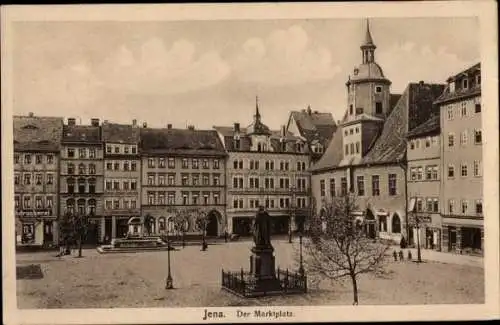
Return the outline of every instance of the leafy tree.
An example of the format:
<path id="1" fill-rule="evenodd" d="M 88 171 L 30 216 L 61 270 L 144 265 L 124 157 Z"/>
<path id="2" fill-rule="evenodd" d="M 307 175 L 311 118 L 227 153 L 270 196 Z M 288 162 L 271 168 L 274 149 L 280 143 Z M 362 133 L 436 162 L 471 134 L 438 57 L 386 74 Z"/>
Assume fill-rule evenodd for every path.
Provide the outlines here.
<path id="1" fill-rule="evenodd" d="M 66 254 L 69 254 L 70 250 L 70 245 L 75 242 L 78 246 L 78 257 L 82 257 L 82 246 L 88 231 L 89 221 L 88 216 L 79 214 L 65 213 L 60 220 L 59 225 L 62 239 L 61 242 L 65 247 Z"/>
<path id="2" fill-rule="evenodd" d="M 205 238 L 205 234 L 207 226 L 208 220 L 208 215 L 203 211 L 199 211 L 196 213 L 196 217 L 195 222 L 197 226 L 197 228 L 201 230 L 202 234 L 202 250 L 205 251 L 207 247 L 206 241 Z"/>
<path id="3" fill-rule="evenodd" d="M 187 211 L 176 214 L 173 220 L 174 226 L 174 228 L 177 233 L 177 234 L 182 236 L 182 245 L 184 248 L 185 244 L 185 233 L 189 230 L 187 229 L 187 225 L 189 221 L 189 214 Z"/>
<path id="4" fill-rule="evenodd" d="M 312 216 L 309 232 L 311 240 L 305 241 L 304 248 L 305 252 L 304 261 L 307 271 L 311 275 L 336 281 L 340 281 L 347 277 L 351 280 L 353 292 L 353 304 L 357 305 L 359 301 L 358 292 L 358 283 L 359 275 L 368 273 L 379 274 L 384 272 L 385 255 L 389 249 L 389 245 L 366 237 L 362 225 L 356 222 L 351 213 L 356 210 L 356 198 L 352 194 L 347 195 L 333 199 L 331 203 L 327 203 L 325 207 L 327 211 L 326 215 L 327 219 L 326 231 L 322 230 L 321 221 L 318 216 Z"/>

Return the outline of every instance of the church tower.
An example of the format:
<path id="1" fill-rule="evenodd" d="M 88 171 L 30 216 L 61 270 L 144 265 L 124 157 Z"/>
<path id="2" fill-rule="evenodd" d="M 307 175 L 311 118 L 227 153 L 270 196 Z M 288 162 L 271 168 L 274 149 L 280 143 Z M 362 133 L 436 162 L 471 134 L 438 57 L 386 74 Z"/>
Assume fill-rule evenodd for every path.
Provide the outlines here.
<path id="1" fill-rule="evenodd" d="M 368 19 L 366 25 L 365 39 L 360 47 L 362 56 L 362 62 L 359 66 L 355 67 L 346 84 L 347 90 L 347 113 L 342 125 L 343 142 L 344 146 L 343 150 L 344 164 L 354 164 L 362 158 L 367 152 L 382 128 L 386 117 L 390 110 L 390 89 L 391 81 L 384 76 L 382 68 L 375 62 L 375 54 L 376 46 L 372 38 Z"/>

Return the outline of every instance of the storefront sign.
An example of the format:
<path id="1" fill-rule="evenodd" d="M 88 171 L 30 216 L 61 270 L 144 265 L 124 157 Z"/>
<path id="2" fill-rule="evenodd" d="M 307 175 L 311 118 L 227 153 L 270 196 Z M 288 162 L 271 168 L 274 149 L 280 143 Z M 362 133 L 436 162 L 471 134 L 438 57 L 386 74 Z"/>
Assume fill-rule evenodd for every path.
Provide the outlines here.
<path id="1" fill-rule="evenodd" d="M 16 211 L 17 216 L 22 217 L 44 217 L 51 216 L 52 214 L 52 210 L 46 209 L 43 209 L 39 210 L 20 210 Z"/>

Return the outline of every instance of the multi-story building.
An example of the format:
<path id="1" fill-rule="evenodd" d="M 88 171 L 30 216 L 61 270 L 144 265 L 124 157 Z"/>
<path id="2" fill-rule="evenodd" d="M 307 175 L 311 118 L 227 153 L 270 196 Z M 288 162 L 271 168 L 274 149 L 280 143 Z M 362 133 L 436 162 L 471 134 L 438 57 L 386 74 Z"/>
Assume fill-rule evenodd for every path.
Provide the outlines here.
<path id="1" fill-rule="evenodd" d="M 52 245 L 57 244 L 58 236 L 57 218 L 58 214 L 58 188 L 59 154 L 63 123 L 62 118 L 54 117 L 38 117 L 30 113 L 29 116 L 14 116 L 13 122 L 14 132 L 14 178 L 16 229 L 16 243 L 20 245 Z"/>
<path id="2" fill-rule="evenodd" d="M 294 229 L 293 215 L 299 213 L 308 216 L 310 176 L 308 169 L 310 159 L 306 141 L 299 137 L 286 132 L 286 128 L 282 127 L 281 131 L 272 131 L 262 122 L 257 103 L 253 123 L 246 128 L 241 128 L 239 123 L 235 123 L 233 127 L 214 127 L 223 143 L 228 155 L 228 159 L 226 171 L 228 183 L 227 188 L 227 232 L 246 236 L 251 233 L 251 224 L 257 210 L 260 206 L 264 206 L 272 218 L 273 233 L 286 233 Z"/>
<path id="3" fill-rule="evenodd" d="M 408 165 L 407 182 L 408 197 L 410 201 L 409 206 L 409 212 L 414 213 L 414 217 L 418 218 L 420 225 L 413 224 L 410 231 L 413 233 L 413 245 L 419 244 L 415 239 L 419 238 L 420 246 L 429 249 L 441 250 L 441 217 L 440 186 L 442 174 L 441 173 L 441 139 L 439 110 L 437 114 L 408 133 L 407 138 L 407 161 Z M 417 238 L 417 230 L 419 233 Z"/>
<path id="4" fill-rule="evenodd" d="M 141 148 L 142 170 L 141 197 L 143 224 L 146 228 L 145 233 L 156 234 L 173 231 L 176 217 L 180 216 L 184 218 L 186 234 L 199 234 L 199 230 L 196 220 L 202 214 L 206 216 L 208 220 L 206 227 L 206 236 L 218 236 L 224 233 L 226 223 L 225 210 L 226 205 L 225 190 L 226 183 L 225 170 L 225 162 L 226 154 L 216 132 L 211 130 L 196 130 L 191 126 L 186 129 L 173 129 L 170 124 L 166 129 L 158 129 L 148 128 L 146 124 L 141 130 Z"/>
<path id="5" fill-rule="evenodd" d="M 101 227 L 100 240 L 106 242 L 114 238 L 124 237 L 128 232 L 130 221 L 141 216 L 140 209 L 141 160 L 139 151 L 140 131 L 136 120 L 133 120 L 131 125 L 127 125 L 104 122 L 101 127 L 102 131 L 102 139 L 104 146 L 104 177 L 103 214 L 104 218 L 101 219 Z"/>
<path id="6" fill-rule="evenodd" d="M 441 145 L 442 149 L 442 204 L 441 208 L 443 231 L 442 245 L 444 251 L 451 251 L 479 253 L 483 253 L 483 210 L 482 199 L 483 195 L 482 168 L 481 80 L 481 68 L 479 63 L 451 77 L 447 81 L 448 85 L 436 102 L 441 111 L 440 124 L 442 135 Z"/>
<path id="7" fill-rule="evenodd" d="M 99 119 L 91 119 L 91 125 L 76 125 L 76 118 L 68 118 L 68 123 L 64 125 L 61 144 L 60 163 L 60 215 L 69 214 L 86 215 L 89 219 L 88 233 L 86 239 L 90 243 L 94 243 L 99 242 L 101 227 L 102 209 L 103 179 L 103 148 L 101 140 L 101 129 L 99 123 Z"/>
<path id="8" fill-rule="evenodd" d="M 349 192 L 354 193 L 357 197 L 358 211 L 353 212 L 353 217 L 363 224 L 367 235 L 373 238 L 377 237 L 389 239 L 399 242 L 404 235 L 407 215 L 406 178 L 406 133 L 429 118 L 433 108 L 432 103 L 444 89 L 442 85 L 426 84 L 422 82 L 409 84 L 402 95 L 390 94 L 391 81 L 385 77 L 382 69 L 375 61 L 375 46 L 367 23 L 365 42 L 361 45 L 362 63 L 356 67 L 346 83 L 347 91 L 347 110 L 324 155 L 312 168 L 312 187 L 315 200 L 316 212 L 321 215 L 326 212 L 325 206 L 337 196 L 342 196 Z M 411 237 L 411 232 L 405 235 Z"/>
<path id="9" fill-rule="evenodd" d="M 331 139 L 337 127 L 335 122 L 331 113 L 325 113 L 316 111 L 312 111 L 310 106 L 308 106 L 307 110 L 304 109 L 300 111 L 291 111 L 288 120 L 286 127 L 286 132 L 291 132 L 293 135 L 300 136 L 307 142 L 311 156 L 311 163 L 315 163 L 321 158 Z"/>

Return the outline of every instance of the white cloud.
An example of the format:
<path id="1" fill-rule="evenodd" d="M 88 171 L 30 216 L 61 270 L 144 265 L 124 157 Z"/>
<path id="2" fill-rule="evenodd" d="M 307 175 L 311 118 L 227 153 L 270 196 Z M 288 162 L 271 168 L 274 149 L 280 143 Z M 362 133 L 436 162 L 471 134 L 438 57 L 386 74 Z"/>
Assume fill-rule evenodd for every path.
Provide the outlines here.
<path id="1" fill-rule="evenodd" d="M 408 42 L 401 44 L 395 44 L 386 50 L 377 51 L 376 55 L 376 59 L 383 69 L 386 77 L 392 81 L 392 87 L 393 91 L 399 92 L 403 91 L 409 82 L 417 82 L 421 80 L 426 82 L 443 83 L 449 76 L 469 67 L 477 62 L 475 61 L 467 61 L 462 59 L 454 53 L 449 52 L 446 47 L 433 48 L 428 45 L 421 45 L 419 46 L 414 43 Z"/>
<path id="2" fill-rule="evenodd" d="M 332 78 L 340 71 L 340 67 L 332 64 L 331 53 L 325 48 L 312 45 L 306 32 L 301 26 L 295 25 L 285 30 L 274 30 L 266 39 L 256 38 L 249 39 L 241 46 L 241 51 L 235 58 L 233 62 L 233 68 L 236 78 L 244 82 L 250 82 L 268 85 L 278 85 L 297 84 L 323 80 Z"/>
<path id="3" fill-rule="evenodd" d="M 142 94 L 168 94 L 185 92 L 204 88 L 218 83 L 225 79 L 230 73 L 230 66 L 214 51 L 210 51 L 197 56 L 195 45 L 189 41 L 181 39 L 175 42 L 167 49 L 163 41 L 156 37 L 144 42 L 135 56 L 128 48 L 122 47 L 112 54 L 97 68 L 96 73 L 102 86 L 126 92 Z"/>

